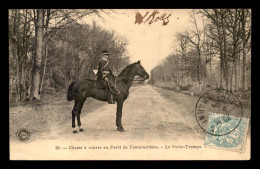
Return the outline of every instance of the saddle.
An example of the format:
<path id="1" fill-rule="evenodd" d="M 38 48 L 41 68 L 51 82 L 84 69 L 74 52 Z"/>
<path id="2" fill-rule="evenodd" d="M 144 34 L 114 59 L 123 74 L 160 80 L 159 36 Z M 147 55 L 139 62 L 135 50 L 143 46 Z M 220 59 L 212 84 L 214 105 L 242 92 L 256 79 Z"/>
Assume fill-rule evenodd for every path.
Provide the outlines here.
<path id="1" fill-rule="evenodd" d="M 108 80 L 108 82 L 104 80 L 96 80 L 96 87 L 99 89 L 104 89 L 113 93 L 114 94 L 120 94 L 120 90 L 119 92 L 117 88 L 116 89 L 116 84 L 121 82 L 119 80 L 117 77 L 112 77 L 112 78 Z"/>
<path id="2" fill-rule="evenodd" d="M 104 84 L 99 80 L 94 80 L 97 82 L 95 84 L 98 89 L 106 89 L 108 87 L 104 86 Z"/>
<path id="3" fill-rule="evenodd" d="M 103 79 L 101 79 L 97 78 L 96 83 L 96 87 L 100 89 L 103 89 L 108 87 L 108 86 L 107 82 Z M 110 75 L 106 77 L 108 77 L 108 82 L 110 85 L 111 86 L 115 86 L 116 81 L 116 77 L 114 77 Z"/>

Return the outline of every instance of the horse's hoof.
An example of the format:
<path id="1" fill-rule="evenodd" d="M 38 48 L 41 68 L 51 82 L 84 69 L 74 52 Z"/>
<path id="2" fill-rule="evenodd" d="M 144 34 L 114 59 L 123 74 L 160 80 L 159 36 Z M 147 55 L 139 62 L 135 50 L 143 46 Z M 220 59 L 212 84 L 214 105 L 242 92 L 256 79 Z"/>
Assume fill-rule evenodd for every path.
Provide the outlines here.
<path id="1" fill-rule="evenodd" d="M 82 132 L 85 130 L 82 128 L 80 128 L 79 131 Z"/>
<path id="2" fill-rule="evenodd" d="M 73 131 L 74 134 L 79 132 L 76 130 Z"/>
<path id="3" fill-rule="evenodd" d="M 117 131 L 124 132 L 124 128 L 119 127 L 118 126 Z"/>

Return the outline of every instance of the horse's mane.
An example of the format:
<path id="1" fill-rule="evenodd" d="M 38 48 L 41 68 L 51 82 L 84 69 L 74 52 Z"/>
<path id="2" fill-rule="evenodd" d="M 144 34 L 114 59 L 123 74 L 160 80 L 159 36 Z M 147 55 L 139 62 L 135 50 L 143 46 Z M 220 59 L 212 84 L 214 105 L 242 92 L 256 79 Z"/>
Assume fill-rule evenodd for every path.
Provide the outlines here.
<path id="1" fill-rule="evenodd" d="M 137 62 L 135 62 L 125 67 L 118 76 L 119 77 L 123 77 L 124 75 L 128 75 L 129 73 Z"/>

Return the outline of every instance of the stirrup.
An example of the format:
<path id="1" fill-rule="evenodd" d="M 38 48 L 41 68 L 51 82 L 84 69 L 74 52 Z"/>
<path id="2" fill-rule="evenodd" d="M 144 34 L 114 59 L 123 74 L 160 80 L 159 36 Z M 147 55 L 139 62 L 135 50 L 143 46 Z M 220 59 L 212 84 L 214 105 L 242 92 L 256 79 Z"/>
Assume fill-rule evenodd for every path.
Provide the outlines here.
<path id="1" fill-rule="evenodd" d="M 111 96 L 108 100 L 108 104 L 115 104 L 115 101 L 113 99 L 113 95 L 111 95 Z"/>
<path id="2" fill-rule="evenodd" d="M 109 99 L 108 104 L 115 104 L 115 101 L 111 100 L 110 101 Z"/>

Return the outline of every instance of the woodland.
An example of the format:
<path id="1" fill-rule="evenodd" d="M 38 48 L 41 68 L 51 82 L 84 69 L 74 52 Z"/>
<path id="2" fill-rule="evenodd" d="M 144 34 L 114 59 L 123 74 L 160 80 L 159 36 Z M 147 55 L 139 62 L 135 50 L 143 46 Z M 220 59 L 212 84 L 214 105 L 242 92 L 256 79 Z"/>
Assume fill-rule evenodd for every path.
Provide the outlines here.
<path id="1" fill-rule="evenodd" d="M 116 11 L 110 10 L 82 9 L 10 9 L 8 12 L 9 30 L 8 34 L 9 40 L 9 101 L 18 102 L 22 102 L 28 100 L 36 100 L 40 101 L 42 93 L 51 93 L 58 92 L 62 90 L 66 90 L 71 82 L 84 78 L 94 78 L 93 68 L 96 68 L 101 55 L 101 51 L 105 49 L 109 51 L 111 55 L 110 59 L 110 63 L 116 73 L 122 70 L 129 62 L 129 56 L 127 56 L 126 47 L 129 44 L 126 38 L 118 35 L 113 31 L 102 28 L 94 21 L 90 24 L 84 22 L 84 18 L 95 15 L 104 20 L 103 15 L 108 15 Z"/>
<path id="2" fill-rule="evenodd" d="M 215 88 L 225 89 L 234 93 L 247 93 L 249 99 L 252 96 L 247 92 L 251 92 L 251 19 L 251 10 L 247 9 L 199 9 L 191 11 L 190 20 L 192 27 L 185 31 L 176 33 L 175 36 L 176 41 L 172 45 L 173 52 L 151 71 L 151 79 L 148 83 L 161 87 L 177 90 L 189 91 L 190 90 L 198 93 Z"/>

